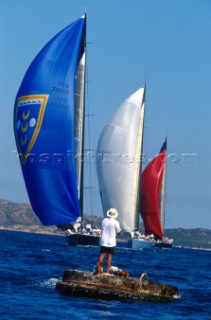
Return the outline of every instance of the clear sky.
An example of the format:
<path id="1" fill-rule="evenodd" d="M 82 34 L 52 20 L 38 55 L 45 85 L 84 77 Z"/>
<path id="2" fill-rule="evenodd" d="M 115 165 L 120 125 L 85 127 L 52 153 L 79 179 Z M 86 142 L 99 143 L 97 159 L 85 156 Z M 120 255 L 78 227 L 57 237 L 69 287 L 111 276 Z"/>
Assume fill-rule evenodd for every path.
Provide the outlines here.
<path id="1" fill-rule="evenodd" d="M 0 93 L 1 97 L 0 138 L 0 199 L 10 200 L 16 202 L 28 202 L 28 199 L 17 155 L 13 129 L 13 113 L 15 97 L 27 68 L 41 48 L 60 30 L 83 15 L 86 7 L 88 22 L 87 28 L 88 56 L 88 101 L 89 112 L 93 113 L 93 125 L 91 126 L 92 148 L 96 147 L 97 140 L 106 121 L 120 104 L 131 94 L 146 83 L 147 89 L 146 117 L 144 139 L 144 152 L 148 160 L 152 159 L 158 152 L 166 136 L 168 137 L 166 228 L 180 227 L 189 228 L 202 227 L 211 229 L 211 149 L 210 142 L 211 128 L 210 124 L 211 116 L 211 0 L 60 0 L 0 0 Z M 100 215 L 102 211 L 100 204 L 95 177 L 92 178 L 95 188 L 93 195 L 93 213 Z"/>

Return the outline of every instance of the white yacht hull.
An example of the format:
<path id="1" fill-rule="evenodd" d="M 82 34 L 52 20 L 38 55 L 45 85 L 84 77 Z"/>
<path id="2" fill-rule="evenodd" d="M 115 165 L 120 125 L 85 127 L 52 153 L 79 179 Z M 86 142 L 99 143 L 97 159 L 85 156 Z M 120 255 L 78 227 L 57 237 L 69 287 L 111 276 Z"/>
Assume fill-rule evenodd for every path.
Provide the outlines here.
<path id="1" fill-rule="evenodd" d="M 151 248 L 154 247 L 154 243 L 151 241 L 144 240 L 140 239 L 132 239 L 132 248 L 135 249 L 147 248 Z"/>

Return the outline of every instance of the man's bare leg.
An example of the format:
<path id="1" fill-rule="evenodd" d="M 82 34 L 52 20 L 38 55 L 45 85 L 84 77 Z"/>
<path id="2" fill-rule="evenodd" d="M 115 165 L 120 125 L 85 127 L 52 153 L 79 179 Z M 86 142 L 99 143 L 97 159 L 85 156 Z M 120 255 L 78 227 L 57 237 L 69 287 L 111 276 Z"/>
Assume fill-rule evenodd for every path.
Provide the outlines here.
<path id="1" fill-rule="evenodd" d="M 110 253 L 108 253 L 107 259 L 106 272 L 109 273 L 110 271 L 112 260 L 112 254 Z"/>
<path id="2" fill-rule="evenodd" d="M 98 273 L 102 273 L 103 271 L 103 263 L 105 255 L 105 253 L 101 253 L 97 264 L 97 271 Z"/>

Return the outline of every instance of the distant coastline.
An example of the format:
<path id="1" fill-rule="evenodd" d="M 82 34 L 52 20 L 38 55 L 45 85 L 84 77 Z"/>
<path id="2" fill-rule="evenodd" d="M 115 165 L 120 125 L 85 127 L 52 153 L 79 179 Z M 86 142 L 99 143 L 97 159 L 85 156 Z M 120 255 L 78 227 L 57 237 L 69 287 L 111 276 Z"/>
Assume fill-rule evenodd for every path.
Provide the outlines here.
<path id="1" fill-rule="evenodd" d="M 7 228 L 0 226 L 0 230 L 5 231 L 20 232 L 29 233 L 42 234 L 56 236 L 61 236 L 65 237 L 66 235 L 64 232 L 59 230 L 59 229 L 44 227 L 43 228 L 41 227 L 32 226 L 31 228 L 25 228 L 24 226 L 20 226 L 8 227 Z M 211 251 L 211 248 L 197 247 L 185 246 L 181 246 L 181 245 L 179 246 L 174 246 L 172 247 L 179 248 L 190 249 L 194 250 Z"/>
<path id="2" fill-rule="evenodd" d="M 0 200 L 0 219 L 1 223 L 0 230 L 16 231 L 33 233 L 54 235 L 57 236 L 65 236 L 65 232 L 59 229 L 55 226 L 46 227 L 41 224 L 39 220 L 33 212 L 30 204 L 22 203 L 15 203 L 10 201 L 4 200 Z M 177 247 L 197 249 L 204 250 L 211 250 L 211 230 L 203 228 L 188 229 L 182 228 L 177 228 L 173 229 L 165 229 L 165 235 L 170 238 L 174 238 L 174 242 L 173 246 Z M 94 227 L 100 227 L 101 225 L 102 218 L 97 216 L 93 216 L 85 214 L 84 217 L 84 224 L 90 223 Z M 142 233 L 143 231 L 143 225 L 140 226 Z"/>
<path id="3" fill-rule="evenodd" d="M 65 235 L 64 231 L 62 231 L 54 227 L 42 227 L 36 226 L 26 227 L 22 225 L 15 225 L 14 227 L 2 226 L 0 226 L 0 230 L 13 231 L 23 232 L 30 233 L 45 234 L 59 236 L 65 236 Z"/>

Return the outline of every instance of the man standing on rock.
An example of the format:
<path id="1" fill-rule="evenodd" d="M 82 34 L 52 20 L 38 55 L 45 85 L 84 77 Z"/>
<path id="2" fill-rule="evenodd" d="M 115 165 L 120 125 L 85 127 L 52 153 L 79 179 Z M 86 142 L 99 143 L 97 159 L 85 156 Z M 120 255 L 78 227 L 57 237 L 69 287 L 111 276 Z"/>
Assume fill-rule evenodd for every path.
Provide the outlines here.
<path id="1" fill-rule="evenodd" d="M 107 255 L 106 273 L 109 273 L 111 265 L 112 259 L 113 254 L 115 253 L 116 241 L 116 234 L 120 234 L 121 230 L 119 223 L 117 220 L 118 214 L 117 210 L 113 208 L 112 208 L 107 211 L 107 217 L 103 219 L 102 224 L 101 232 L 100 245 L 101 245 L 100 250 L 100 256 L 97 265 L 97 272 L 99 273 L 103 273 L 103 263 L 106 253 Z"/>

